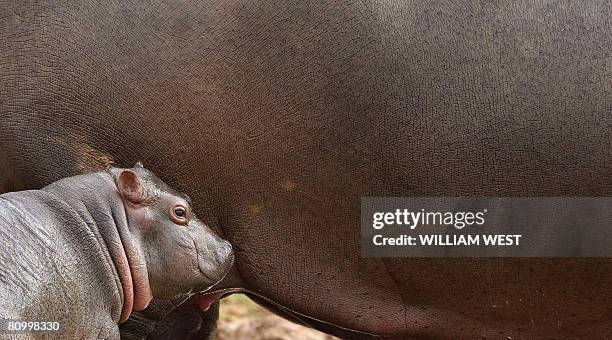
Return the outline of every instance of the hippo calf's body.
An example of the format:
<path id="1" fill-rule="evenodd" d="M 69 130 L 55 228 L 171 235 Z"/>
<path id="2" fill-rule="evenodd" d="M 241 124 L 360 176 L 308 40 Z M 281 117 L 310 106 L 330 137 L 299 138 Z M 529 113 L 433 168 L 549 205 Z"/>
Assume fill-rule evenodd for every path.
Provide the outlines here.
<path id="1" fill-rule="evenodd" d="M 107 171 L 66 178 L 39 190 L 8 193 L 0 196 L 0 312 L 0 319 L 39 321 L 59 321 L 63 323 L 62 331 L 64 336 L 72 338 L 119 338 L 118 323 L 125 321 L 133 310 L 142 310 L 147 306 L 152 297 L 171 298 L 208 289 L 226 275 L 233 260 L 231 245 L 219 238 L 190 212 L 189 199 L 170 188 L 140 164 L 131 169 L 111 169 Z"/>

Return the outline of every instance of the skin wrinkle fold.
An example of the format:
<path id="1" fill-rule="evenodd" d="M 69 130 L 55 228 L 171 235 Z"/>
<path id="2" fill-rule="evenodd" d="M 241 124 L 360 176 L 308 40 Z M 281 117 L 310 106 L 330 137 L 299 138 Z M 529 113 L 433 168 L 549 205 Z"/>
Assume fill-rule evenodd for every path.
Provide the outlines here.
<path id="1" fill-rule="evenodd" d="M 133 286 L 133 302 L 132 309 L 139 310 L 146 308 L 152 298 L 151 293 L 151 289 L 148 280 L 148 273 L 145 261 L 141 252 L 136 243 L 132 238 L 131 234 L 128 230 L 127 221 L 117 226 L 117 228 L 125 253 L 129 268 L 130 275 Z M 131 308 L 126 314 L 122 321 L 125 321 L 131 312 Z"/>

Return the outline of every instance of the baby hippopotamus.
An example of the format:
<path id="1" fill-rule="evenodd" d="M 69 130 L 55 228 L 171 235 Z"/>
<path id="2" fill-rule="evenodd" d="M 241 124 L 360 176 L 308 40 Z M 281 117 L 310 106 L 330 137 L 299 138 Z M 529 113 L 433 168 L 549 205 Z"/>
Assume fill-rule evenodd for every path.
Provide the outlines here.
<path id="1" fill-rule="evenodd" d="M 61 179 L 40 190 L 23 191 L 0 195 L 0 319 L 23 320 L 35 322 L 58 321 L 62 324 L 61 334 L 63 338 L 119 338 L 118 324 L 126 320 L 132 311 L 145 309 L 153 297 L 167 299 L 190 293 L 207 290 L 226 275 L 233 262 L 232 246 L 217 236 L 194 215 L 188 197 L 175 191 L 138 163 L 131 169 L 111 168 L 105 171 Z M 39 324 L 38 328 L 48 326 Z"/>

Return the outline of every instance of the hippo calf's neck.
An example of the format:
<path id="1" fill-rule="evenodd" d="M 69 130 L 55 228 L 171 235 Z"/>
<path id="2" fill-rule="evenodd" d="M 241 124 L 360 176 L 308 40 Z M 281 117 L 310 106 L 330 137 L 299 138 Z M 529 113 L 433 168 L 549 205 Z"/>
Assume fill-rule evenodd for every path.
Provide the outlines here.
<path id="1" fill-rule="evenodd" d="M 118 322 L 126 321 L 133 309 L 142 311 L 148 304 L 152 297 L 144 254 L 137 241 L 130 232 L 124 206 L 112 176 L 106 172 L 100 172 L 68 178 L 55 182 L 41 190 L 52 194 L 72 208 L 78 215 L 100 243 L 102 255 L 110 266 L 110 273 L 117 285 L 121 302 Z"/>

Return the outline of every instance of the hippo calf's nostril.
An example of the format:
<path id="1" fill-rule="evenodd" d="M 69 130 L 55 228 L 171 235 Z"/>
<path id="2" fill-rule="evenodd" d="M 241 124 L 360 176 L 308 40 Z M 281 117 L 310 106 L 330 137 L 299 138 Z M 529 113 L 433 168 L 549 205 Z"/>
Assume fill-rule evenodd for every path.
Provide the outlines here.
<path id="1" fill-rule="evenodd" d="M 220 261 L 225 261 L 229 259 L 233 253 L 232 246 L 229 242 L 223 240 L 217 250 L 217 254 Z"/>

